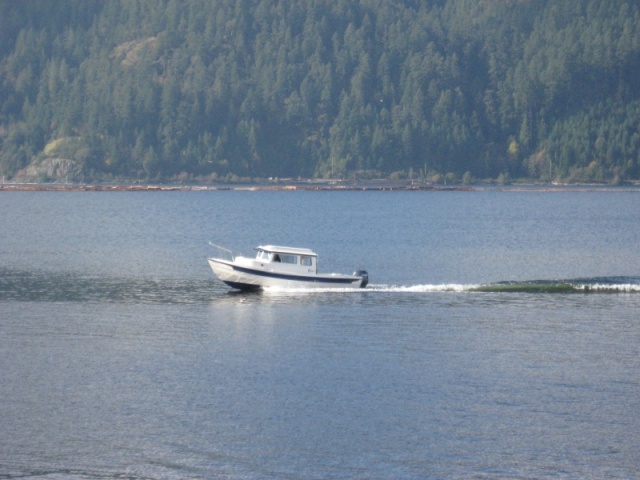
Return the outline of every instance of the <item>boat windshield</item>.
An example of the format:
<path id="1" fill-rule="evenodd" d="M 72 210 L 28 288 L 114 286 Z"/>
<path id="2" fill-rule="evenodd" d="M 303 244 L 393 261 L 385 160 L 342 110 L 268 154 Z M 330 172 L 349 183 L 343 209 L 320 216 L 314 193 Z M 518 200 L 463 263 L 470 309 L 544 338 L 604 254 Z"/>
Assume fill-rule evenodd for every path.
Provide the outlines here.
<path id="1" fill-rule="evenodd" d="M 256 259 L 261 261 L 268 262 L 270 257 L 269 253 L 263 250 L 259 250 L 257 254 Z"/>

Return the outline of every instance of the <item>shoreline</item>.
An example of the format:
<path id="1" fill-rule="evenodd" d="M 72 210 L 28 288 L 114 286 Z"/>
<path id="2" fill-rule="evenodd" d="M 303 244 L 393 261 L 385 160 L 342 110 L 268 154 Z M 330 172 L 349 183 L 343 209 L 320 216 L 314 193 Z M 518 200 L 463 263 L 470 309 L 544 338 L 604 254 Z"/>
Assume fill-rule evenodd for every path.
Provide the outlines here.
<path id="1" fill-rule="evenodd" d="M 519 185 L 463 185 L 453 186 L 435 185 L 387 184 L 348 184 L 344 185 L 324 184 L 293 184 L 271 185 L 174 185 L 140 184 L 133 185 L 121 184 L 111 184 L 107 185 L 91 184 L 1 183 L 0 191 L 46 191 L 69 192 L 76 191 L 99 192 L 132 192 L 207 191 L 468 191 L 538 192 L 605 192 L 609 191 L 622 192 L 640 192 L 640 186 L 636 185 L 613 186 L 609 185 L 537 185 L 533 184 Z"/>
<path id="2" fill-rule="evenodd" d="M 155 185 L 151 184 L 135 185 L 116 184 L 112 185 L 77 184 L 6 184 L 0 184 L 0 191 L 83 191 L 128 192 L 169 191 L 470 191 L 475 188 L 468 186 L 427 186 L 405 185 L 315 185 L 286 185 L 186 185 Z"/>

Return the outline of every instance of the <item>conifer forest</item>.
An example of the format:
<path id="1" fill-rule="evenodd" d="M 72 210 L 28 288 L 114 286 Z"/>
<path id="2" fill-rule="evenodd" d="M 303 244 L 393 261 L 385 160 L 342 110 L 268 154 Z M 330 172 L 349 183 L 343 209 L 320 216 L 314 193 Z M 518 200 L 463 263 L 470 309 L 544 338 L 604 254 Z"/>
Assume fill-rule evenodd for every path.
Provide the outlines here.
<path id="1" fill-rule="evenodd" d="M 620 183 L 640 179 L 640 4 L 634 0 L 39 0 L 0 0 L 0 174 L 6 181 L 36 175 L 38 181 L 172 180 L 235 181 L 274 178 L 378 178 L 471 183 L 482 179 Z"/>

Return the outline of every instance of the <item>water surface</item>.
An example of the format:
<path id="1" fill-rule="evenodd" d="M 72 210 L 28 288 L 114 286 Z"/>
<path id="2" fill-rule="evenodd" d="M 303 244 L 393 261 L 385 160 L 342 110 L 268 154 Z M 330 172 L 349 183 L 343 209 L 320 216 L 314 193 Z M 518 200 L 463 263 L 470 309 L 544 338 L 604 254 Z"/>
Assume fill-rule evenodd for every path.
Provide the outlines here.
<path id="1" fill-rule="evenodd" d="M 634 478 L 640 476 L 640 327 L 637 313 L 640 306 L 640 195 L 630 192 L 474 192 L 3 192 L 0 196 L 0 420 L 0 478 L 228 478 L 232 479 L 383 478 Z M 258 244 L 305 246 L 318 251 L 322 271 L 348 272 L 364 266 L 372 282 L 366 290 L 276 290 L 251 294 L 234 293 L 214 278 L 206 262 L 209 240 L 248 254 Z"/>

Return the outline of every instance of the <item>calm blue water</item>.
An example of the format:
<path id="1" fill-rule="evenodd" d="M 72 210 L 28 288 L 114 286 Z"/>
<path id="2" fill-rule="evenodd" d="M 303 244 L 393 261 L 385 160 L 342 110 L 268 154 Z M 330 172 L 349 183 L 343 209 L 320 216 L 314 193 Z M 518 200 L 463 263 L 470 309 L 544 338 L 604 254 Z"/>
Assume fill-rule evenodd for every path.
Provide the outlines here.
<path id="1" fill-rule="evenodd" d="M 640 192 L 504 192 L 492 190 L 471 192 L 0 192 L 0 478 L 64 478 L 389 479 L 541 479 L 640 478 Z M 204 258 L 214 253 L 208 240 L 247 254 L 257 245 L 266 243 L 311 247 L 319 253 L 321 270 L 348 273 L 363 266 L 370 272 L 370 287 L 356 291 L 298 291 L 237 294 L 215 279 Z"/>

